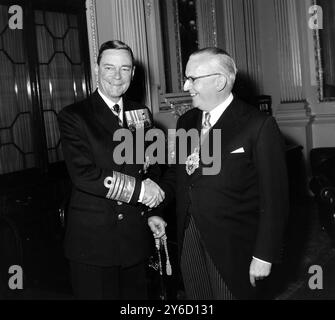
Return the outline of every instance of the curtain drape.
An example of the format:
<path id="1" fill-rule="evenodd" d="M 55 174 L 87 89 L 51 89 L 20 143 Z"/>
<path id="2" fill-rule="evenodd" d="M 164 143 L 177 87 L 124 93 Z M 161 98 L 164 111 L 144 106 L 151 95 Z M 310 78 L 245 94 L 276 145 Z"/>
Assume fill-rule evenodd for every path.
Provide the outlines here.
<path id="1" fill-rule="evenodd" d="M 85 76 L 84 65 L 80 49 L 79 40 L 78 23 L 76 15 L 63 13 L 42 11 L 35 11 L 35 23 L 38 54 L 39 80 L 40 84 L 43 109 L 43 113 L 47 144 L 49 163 L 53 163 L 62 159 L 62 155 L 59 142 L 59 134 L 57 120 L 57 114 L 62 108 L 76 101 L 82 100 L 86 96 Z"/>
<path id="2" fill-rule="evenodd" d="M 0 174 L 17 171 L 23 169 L 31 168 L 35 165 L 32 132 L 32 104 L 28 94 L 30 89 L 29 82 L 28 65 L 24 46 L 22 30 L 12 30 L 7 26 L 8 18 L 8 6 L 0 5 L 0 43 L 4 44 L 0 48 Z"/>
<path id="3" fill-rule="evenodd" d="M 8 5 L 0 5 L 0 174 L 10 173 L 39 166 L 39 155 L 36 150 L 42 147 L 47 149 L 49 164 L 62 160 L 62 156 L 57 119 L 57 114 L 63 107 L 85 98 L 88 92 L 84 59 L 79 36 L 81 31 L 77 15 L 72 13 L 41 10 L 33 10 L 33 23 L 25 24 L 24 30 L 11 30 L 8 26 Z M 32 81 L 30 72 L 37 76 L 37 93 L 32 88 Z M 45 132 L 46 143 L 36 140 L 41 138 L 36 132 Z M 42 113 L 43 123 L 39 122 L 40 117 L 35 114 L 39 109 Z M 34 31 L 33 37 L 27 30 Z M 38 107 L 32 104 L 39 103 Z M 37 125 L 41 130 L 36 130 Z"/>

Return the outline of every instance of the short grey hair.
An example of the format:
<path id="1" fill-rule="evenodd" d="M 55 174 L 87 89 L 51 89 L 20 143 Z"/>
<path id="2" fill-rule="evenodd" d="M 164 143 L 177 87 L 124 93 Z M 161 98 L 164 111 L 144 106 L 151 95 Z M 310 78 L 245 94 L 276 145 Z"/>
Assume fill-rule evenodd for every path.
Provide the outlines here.
<path id="1" fill-rule="evenodd" d="M 206 54 L 206 53 L 214 56 L 217 57 L 219 66 L 223 69 L 226 76 L 228 76 L 232 83 L 234 83 L 236 78 L 237 72 L 238 71 L 234 60 L 226 51 L 220 48 L 214 47 L 205 47 L 207 48 L 200 49 L 191 54 L 191 56 L 202 54 Z"/>

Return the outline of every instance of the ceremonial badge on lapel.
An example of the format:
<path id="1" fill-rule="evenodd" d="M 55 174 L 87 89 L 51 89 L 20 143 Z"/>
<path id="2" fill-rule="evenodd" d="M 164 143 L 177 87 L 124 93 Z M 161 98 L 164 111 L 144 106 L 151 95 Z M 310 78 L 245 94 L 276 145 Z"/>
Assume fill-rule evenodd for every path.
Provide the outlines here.
<path id="1" fill-rule="evenodd" d="M 132 131 L 134 131 L 141 128 L 147 128 L 151 127 L 151 121 L 148 110 L 146 109 L 139 109 L 137 110 L 125 111 L 125 116 L 128 128 Z"/>
<path id="2" fill-rule="evenodd" d="M 199 149 L 200 148 L 196 147 L 191 155 L 189 155 L 185 163 L 186 165 L 186 171 L 188 174 L 189 175 L 193 174 L 196 169 L 199 168 L 199 163 L 200 159 L 199 154 Z"/>

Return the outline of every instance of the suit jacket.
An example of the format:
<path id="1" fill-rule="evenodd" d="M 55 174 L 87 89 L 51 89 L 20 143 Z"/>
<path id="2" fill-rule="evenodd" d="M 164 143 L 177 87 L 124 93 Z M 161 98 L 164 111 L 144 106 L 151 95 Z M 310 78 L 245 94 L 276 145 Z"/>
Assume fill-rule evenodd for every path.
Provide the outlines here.
<path id="1" fill-rule="evenodd" d="M 204 166 L 200 161 L 200 166 L 191 176 L 187 173 L 184 163 L 176 165 L 170 169 L 161 184 L 169 198 L 176 187 L 176 202 L 179 250 L 181 249 L 185 230 L 188 224 L 189 215 L 192 214 L 205 246 L 215 265 L 235 297 L 241 299 L 253 297 L 254 292 L 249 280 L 249 269 L 252 256 L 273 263 L 280 262 L 285 222 L 288 212 L 288 188 L 284 146 L 283 140 L 275 120 L 271 117 L 263 114 L 256 109 L 235 98 L 225 111 L 212 129 L 221 129 L 221 146 L 214 145 L 215 149 L 220 147 L 221 161 L 221 169 L 217 175 L 203 175 L 201 170 Z M 178 119 L 177 129 L 183 128 L 187 131 L 193 128 L 201 129 L 202 111 L 193 108 Z M 210 148 L 212 148 L 213 130 L 208 135 Z M 231 153 L 241 148 L 245 149 L 243 153 Z M 187 145 L 188 156 L 194 151 Z M 179 147 L 177 143 L 177 152 Z"/>
<path id="2" fill-rule="evenodd" d="M 83 101 L 64 108 L 58 116 L 62 147 L 65 160 L 73 185 L 69 208 L 65 238 L 65 252 L 67 257 L 72 260 L 83 263 L 101 266 L 113 266 L 117 265 L 130 266 L 140 262 L 148 256 L 150 233 L 147 224 L 148 213 L 144 206 L 137 202 L 139 197 L 142 179 L 146 179 L 143 168 L 143 164 L 118 164 L 114 161 L 113 152 L 120 143 L 119 141 L 113 141 L 113 133 L 120 128 L 117 119 L 96 90 L 95 93 Z M 124 112 L 147 108 L 136 103 L 124 100 Z M 154 180 L 159 176 L 159 167 L 152 166 L 149 177 Z M 150 112 L 149 123 L 153 124 Z M 124 113 L 124 124 L 126 119 Z M 134 150 L 136 145 L 134 139 Z"/>

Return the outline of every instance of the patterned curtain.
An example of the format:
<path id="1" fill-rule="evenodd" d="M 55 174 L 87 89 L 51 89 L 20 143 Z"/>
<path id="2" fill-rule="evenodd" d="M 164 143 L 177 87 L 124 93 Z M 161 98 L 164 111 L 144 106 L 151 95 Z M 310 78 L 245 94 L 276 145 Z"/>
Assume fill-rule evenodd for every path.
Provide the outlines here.
<path id="1" fill-rule="evenodd" d="M 35 11 L 35 23 L 38 52 L 38 58 L 39 78 L 43 108 L 43 113 L 47 144 L 49 163 L 53 163 L 62 159 L 57 121 L 57 113 L 64 107 L 72 103 L 84 99 L 87 93 L 85 78 L 84 64 L 80 48 L 78 25 L 77 16 L 70 14 L 54 12 L 40 11 Z"/>
<path id="2" fill-rule="evenodd" d="M 35 167 L 35 159 L 32 132 L 32 102 L 30 98 L 30 82 L 28 70 L 28 66 L 23 39 L 23 31 L 18 29 L 12 30 L 8 27 L 8 6 L 0 5 L 0 174 L 12 172 L 24 169 Z"/>
<path id="3" fill-rule="evenodd" d="M 25 28 L 32 28 L 35 32 L 36 39 L 25 40 L 25 30 L 11 30 L 8 26 L 8 5 L 0 5 L 0 174 L 9 173 L 26 169 L 37 167 L 39 162 L 36 150 L 41 147 L 47 149 L 49 164 L 62 160 L 57 119 L 58 112 L 64 107 L 86 97 L 88 93 L 84 60 L 79 38 L 80 30 L 78 18 L 76 14 L 38 10 L 34 11 L 34 25 L 25 25 Z M 38 101 L 31 90 L 32 85 L 28 70 L 33 70 L 37 76 L 38 86 L 38 93 L 44 123 L 40 123 L 36 114 L 37 106 L 33 107 L 33 101 Z M 42 127 L 41 130 L 45 132 L 46 146 L 40 141 L 36 141 L 36 126 Z M 38 57 L 28 60 L 28 55 L 35 51 Z M 29 65 L 28 61 L 37 60 L 35 65 Z M 36 42 L 37 48 L 32 49 Z M 30 50 L 26 50 L 26 44 Z"/>

